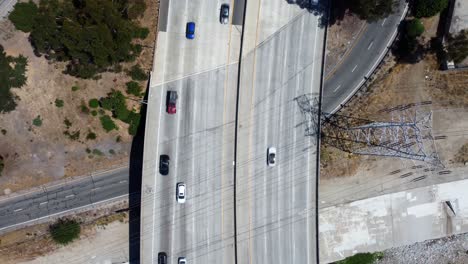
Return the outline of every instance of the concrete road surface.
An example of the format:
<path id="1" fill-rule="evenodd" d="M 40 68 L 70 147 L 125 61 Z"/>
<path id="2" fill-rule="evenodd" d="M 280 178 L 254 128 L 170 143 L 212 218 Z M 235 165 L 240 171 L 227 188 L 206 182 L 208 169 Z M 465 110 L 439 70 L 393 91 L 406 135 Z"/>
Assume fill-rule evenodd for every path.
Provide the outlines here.
<path id="1" fill-rule="evenodd" d="M 398 25 L 406 12 L 405 8 L 406 4 L 405 1 L 400 1 L 397 11 L 393 14 L 384 19 L 368 24 L 364 32 L 354 44 L 352 48 L 346 56 L 333 71 L 326 76 L 323 91 L 322 111 L 328 113 L 332 113 L 340 108 L 340 104 L 345 103 L 348 98 L 363 84 L 365 80 L 382 59 L 395 36 L 396 36 Z"/>
<path id="2" fill-rule="evenodd" d="M 284 1 L 248 1 L 241 67 L 240 98 L 239 106 L 236 176 L 237 231 L 238 263 L 317 263 L 316 241 L 317 237 L 316 226 L 316 138 L 306 137 L 304 133 L 303 118 L 294 99 L 298 96 L 305 94 L 318 98 L 320 85 L 324 39 L 324 29 L 318 27 L 318 17 Z M 277 147 L 277 166 L 268 168 L 266 161 L 267 147 Z"/>
<path id="3" fill-rule="evenodd" d="M 16 4 L 17 0 L 0 0 L 0 20 L 6 18 L 13 9 L 14 5 Z"/>
<path id="4" fill-rule="evenodd" d="M 145 138 L 142 188 L 141 227 L 141 263 L 156 263 L 158 254 L 163 251 L 167 254 L 169 263 L 175 263 L 179 257 L 186 257 L 189 263 L 234 263 L 234 203 L 233 174 L 235 118 L 235 108 L 240 37 L 241 28 L 237 26 L 219 24 L 220 7 L 222 3 L 230 3 L 232 16 L 234 1 L 184 0 L 165 2 L 167 13 L 160 16 L 165 21 L 158 34 L 157 46 L 150 87 Z M 168 90 L 178 91 L 177 114 L 170 115 L 165 112 L 166 94 Z M 166 177 L 159 174 L 159 157 L 162 153 L 170 156 L 170 172 Z M 187 199 L 185 204 L 178 204 L 176 200 L 176 186 L 177 182 L 185 182 L 187 190 Z M 185 34 L 186 22 L 196 22 L 195 36 L 193 40 L 186 39 Z"/>

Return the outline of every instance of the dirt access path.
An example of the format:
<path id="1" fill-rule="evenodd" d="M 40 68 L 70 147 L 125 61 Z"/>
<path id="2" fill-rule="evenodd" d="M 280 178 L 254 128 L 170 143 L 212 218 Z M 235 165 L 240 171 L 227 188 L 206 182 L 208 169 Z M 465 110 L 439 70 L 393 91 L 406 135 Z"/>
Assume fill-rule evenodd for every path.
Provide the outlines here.
<path id="1" fill-rule="evenodd" d="M 47 61 L 44 57 L 36 57 L 28 40 L 28 34 L 16 30 L 9 20 L 0 21 L 0 43 L 8 55 L 16 56 L 20 54 L 27 57 L 28 61 L 26 86 L 12 91 L 17 95 L 17 108 L 12 112 L 0 115 L 0 129 L 6 130 L 6 134 L 0 134 L 0 155 L 4 157 L 5 168 L 0 179 L 0 195 L 40 185 L 67 177 L 87 175 L 94 171 L 124 166 L 128 163 L 132 137 L 127 132 L 128 125 L 118 120 L 115 121 L 119 129 L 106 134 L 102 127 L 98 116 L 84 113 L 79 109 L 82 104 L 87 105 L 90 99 L 103 97 L 113 89 L 119 90 L 125 93 L 125 85 L 130 79 L 124 71 L 120 73 L 104 73 L 100 80 L 82 80 L 63 74 L 64 64 Z M 144 48 L 137 62 L 146 71 L 151 71 L 156 34 L 158 14 L 158 0 L 146 0 L 147 8 L 143 16 L 139 21 L 141 25 L 149 29 L 150 33 L 146 39 L 139 42 Z M 71 121 L 70 132 L 80 131 L 80 139 L 72 140 L 62 133 L 66 130 L 64 119 Z M 39 115 L 42 120 L 42 126 L 34 126 L 31 121 Z M 90 131 L 97 135 L 96 140 L 86 140 L 86 136 Z M 64 106 L 60 108 L 55 106 L 55 99 L 64 100 Z M 139 104 L 133 101 L 127 101 L 131 108 L 139 109 Z M 73 86 L 78 87 L 77 91 L 72 91 Z M 146 82 L 141 82 L 142 87 L 146 87 Z M 128 68 L 135 63 L 122 66 Z"/>

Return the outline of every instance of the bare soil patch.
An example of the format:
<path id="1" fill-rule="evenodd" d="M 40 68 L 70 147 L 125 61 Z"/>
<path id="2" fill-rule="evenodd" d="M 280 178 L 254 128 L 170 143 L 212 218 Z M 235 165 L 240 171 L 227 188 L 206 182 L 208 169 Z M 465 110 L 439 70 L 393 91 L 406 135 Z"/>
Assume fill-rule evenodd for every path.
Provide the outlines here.
<path id="1" fill-rule="evenodd" d="M 389 119 L 389 112 L 382 111 L 400 106 L 422 102 L 433 102 L 422 110 L 432 112 L 432 135 L 437 139 L 434 143 L 438 154 L 445 167 L 445 172 L 457 179 L 467 177 L 468 167 L 457 161 L 457 154 L 461 146 L 468 141 L 468 100 L 466 88 L 468 84 L 468 71 L 460 71 L 444 72 L 438 70 L 438 66 L 435 56 L 428 54 L 421 62 L 414 64 L 396 64 L 392 62 L 383 67 L 376 76 L 374 82 L 362 96 L 354 98 L 348 107 L 341 110 L 339 114 L 378 121 L 385 121 Z M 410 188 L 420 184 L 429 184 L 444 181 L 443 174 L 434 173 L 430 165 L 424 162 L 395 158 L 352 155 L 330 147 L 322 146 L 328 156 L 321 164 L 321 198 L 327 202 L 340 201 L 346 201 L 364 198 L 403 188 Z M 436 17 L 423 21 L 427 31 L 423 37 L 426 42 L 435 34 L 438 21 Z M 418 177 L 424 177 L 415 181 L 411 180 Z M 451 177 L 446 176 L 446 180 Z"/>
<path id="2" fill-rule="evenodd" d="M 92 248 L 97 249 L 106 247 L 106 245 L 112 245 L 112 241 L 116 241 L 121 235 L 122 230 L 125 238 L 118 242 L 123 245 L 128 238 L 128 213 L 115 213 L 116 210 L 128 207 L 128 202 L 119 202 L 107 206 L 84 213 L 78 214 L 73 217 L 81 223 L 81 230 L 80 239 L 74 241 L 70 244 L 63 246 L 56 244 L 51 238 L 48 231 L 49 223 L 37 225 L 7 233 L 0 237 L 0 263 L 9 264 L 33 261 L 31 263 L 64 263 L 65 258 L 59 254 L 55 258 L 49 256 L 55 254 L 52 252 L 69 252 L 67 263 L 86 263 L 82 257 L 86 251 L 89 253 Z M 109 226 L 113 231 L 106 235 L 107 239 L 107 243 L 93 244 L 93 241 L 103 233 Z M 47 261 L 34 261 L 34 260 L 41 257 L 49 260 Z M 115 224 L 120 224 L 121 227 L 116 231 L 114 227 Z M 119 244 L 114 244 L 118 249 Z M 83 250 L 87 247 L 89 250 Z"/>
<path id="3" fill-rule="evenodd" d="M 17 97 L 18 106 L 14 111 L 0 115 L 0 128 L 6 131 L 0 135 L 0 154 L 4 159 L 5 166 L 0 182 L 0 195 L 12 191 L 33 187 L 66 177 L 86 175 L 94 171 L 109 169 L 127 164 L 132 138 L 127 132 L 128 125 L 116 119 L 118 130 L 107 133 L 103 130 L 99 118 L 100 114 L 95 116 L 84 113 L 80 110 L 82 104 L 88 105 L 89 99 L 104 97 L 113 89 L 125 92 L 126 84 L 130 79 L 124 71 L 117 73 L 103 73 L 100 80 L 82 80 L 62 73 L 66 64 L 48 61 L 43 57 L 36 57 L 28 40 L 28 34 L 15 30 L 10 21 L 5 20 L 0 23 L 0 44 L 4 47 L 7 54 L 16 56 L 21 54 L 27 57 L 28 61 L 26 85 L 19 89 L 11 89 Z M 150 32 L 147 39 L 137 41 L 143 46 L 143 50 L 136 63 L 140 65 L 147 71 L 151 70 L 157 28 L 158 0 L 146 0 L 147 8 L 143 16 L 139 21 L 141 25 L 148 28 Z M 68 129 L 64 123 L 65 118 L 71 122 L 68 132 L 80 132 L 79 140 L 72 140 L 63 133 Z M 42 126 L 36 126 L 31 123 L 38 115 L 42 118 Z M 135 101 L 127 100 L 130 108 L 139 109 L 140 105 Z M 93 131 L 97 136 L 95 140 L 87 140 L 86 135 Z M 64 101 L 63 107 L 57 107 L 55 103 L 56 99 Z M 99 150 L 103 155 L 91 154 L 94 149 Z M 122 65 L 125 70 L 135 63 Z M 142 87 L 146 87 L 146 82 L 141 82 Z M 73 86 L 80 88 L 72 92 Z"/>

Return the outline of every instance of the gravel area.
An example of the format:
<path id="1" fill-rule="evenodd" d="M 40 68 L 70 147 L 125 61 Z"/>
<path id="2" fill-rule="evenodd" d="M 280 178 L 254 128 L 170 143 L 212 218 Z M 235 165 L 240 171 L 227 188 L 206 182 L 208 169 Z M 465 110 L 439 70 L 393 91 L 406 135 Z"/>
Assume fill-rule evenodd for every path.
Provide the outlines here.
<path id="1" fill-rule="evenodd" d="M 376 262 L 376 264 L 395 264 L 399 263 L 410 264 L 414 263 L 435 264 L 464 264 L 468 263 L 468 233 L 457 235 L 439 239 L 429 240 L 402 247 L 394 248 L 384 251 L 384 258 Z"/>

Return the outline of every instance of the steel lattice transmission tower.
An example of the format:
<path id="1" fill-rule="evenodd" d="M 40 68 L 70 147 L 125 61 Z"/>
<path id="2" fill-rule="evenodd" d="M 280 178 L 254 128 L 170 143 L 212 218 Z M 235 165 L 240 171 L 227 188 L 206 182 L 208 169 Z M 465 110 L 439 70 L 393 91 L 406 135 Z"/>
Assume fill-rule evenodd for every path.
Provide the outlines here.
<path id="1" fill-rule="evenodd" d="M 390 116 L 388 121 L 375 121 L 340 115 L 336 115 L 318 114 L 318 105 L 317 100 L 312 100 L 310 96 L 306 95 L 301 95 L 295 99 L 304 118 L 305 132 L 306 136 L 317 136 L 319 132 L 318 129 L 318 122 L 321 121 L 321 135 L 323 143 L 347 152 L 356 154 L 397 157 L 408 159 L 424 161 L 436 166 L 442 166 L 437 154 L 435 150 L 435 146 L 432 135 L 432 112 L 419 113 L 415 107 L 406 107 L 396 110 L 390 112 Z"/>

